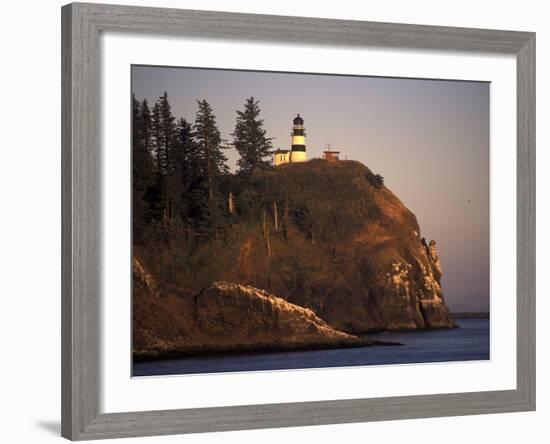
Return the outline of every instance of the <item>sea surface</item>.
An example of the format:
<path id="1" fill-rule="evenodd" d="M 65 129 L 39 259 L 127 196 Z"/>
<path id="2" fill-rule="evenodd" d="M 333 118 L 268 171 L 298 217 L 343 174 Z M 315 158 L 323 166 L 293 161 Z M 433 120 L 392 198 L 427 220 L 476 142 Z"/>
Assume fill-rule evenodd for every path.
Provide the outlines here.
<path id="1" fill-rule="evenodd" d="M 490 321 L 486 319 L 456 319 L 460 328 L 454 329 L 380 333 L 369 337 L 383 341 L 400 342 L 403 346 L 379 346 L 323 350 L 263 353 L 236 354 L 194 357 L 159 361 L 141 362 L 133 365 L 133 376 L 145 376 L 249 371 L 354 366 L 400 364 L 459 361 L 484 360 L 490 359 Z"/>

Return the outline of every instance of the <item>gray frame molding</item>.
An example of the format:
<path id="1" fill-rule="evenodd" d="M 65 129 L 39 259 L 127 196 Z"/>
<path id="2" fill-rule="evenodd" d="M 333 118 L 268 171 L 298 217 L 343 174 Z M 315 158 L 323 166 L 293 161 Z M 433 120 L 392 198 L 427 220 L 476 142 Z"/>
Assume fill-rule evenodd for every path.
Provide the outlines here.
<path id="1" fill-rule="evenodd" d="M 62 436 L 75 440 L 280 427 L 535 410 L 535 33 L 277 16 L 75 3 L 62 7 Z M 99 413 L 99 382 L 100 200 L 99 75 L 100 59 L 99 34 L 103 31 L 166 34 L 230 39 L 271 40 L 344 46 L 370 46 L 468 51 L 511 54 L 517 57 L 517 321 L 517 390 L 500 391 L 260 405 L 120 413 Z"/>

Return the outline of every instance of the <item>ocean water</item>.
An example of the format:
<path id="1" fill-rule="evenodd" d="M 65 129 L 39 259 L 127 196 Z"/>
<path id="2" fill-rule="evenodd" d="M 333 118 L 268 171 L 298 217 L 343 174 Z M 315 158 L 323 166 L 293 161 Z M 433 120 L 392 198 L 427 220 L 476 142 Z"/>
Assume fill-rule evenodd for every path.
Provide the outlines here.
<path id="1" fill-rule="evenodd" d="M 324 350 L 263 353 L 238 354 L 196 357 L 137 363 L 133 365 L 133 376 L 145 376 L 249 371 L 374 365 L 401 364 L 458 361 L 490 360 L 490 321 L 486 319 L 456 319 L 461 328 L 456 329 L 403 332 L 390 332 L 368 336 L 374 339 L 403 343 L 403 346 L 380 346 Z"/>

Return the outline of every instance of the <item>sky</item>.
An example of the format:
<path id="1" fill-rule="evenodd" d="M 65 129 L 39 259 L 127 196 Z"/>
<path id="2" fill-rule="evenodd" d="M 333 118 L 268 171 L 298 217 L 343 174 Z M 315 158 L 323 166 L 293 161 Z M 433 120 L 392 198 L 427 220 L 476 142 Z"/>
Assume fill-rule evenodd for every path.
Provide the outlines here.
<path id="1" fill-rule="evenodd" d="M 320 157 L 329 142 L 333 149 L 341 151 L 341 158 L 360 161 L 385 178 L 385 183 L 417 217 L 423 238 L 436 240 L 444 272 L 442 283 L 444 295 L 452 311 L 489 311 L 489 210 L 490 82 L 479 82 L 287 73 L 166 67 L 132 66 L 132 91 L 139 100 L 146 98 L 151 104 L 166 91 L 175 116 L 193 122 L 197 107 L 196 101 L 206 99 L 212 107 L 223 138 L 231 142 L 237 111 L 243 109 L 245 99 L 251 96 L 258 100 L 267 133 L 276 148 L 290 149 L 292 120 L 298 112 L 303 119 L 307 134 L 306 147 L 309 158 Z M 234 150 L 228 150 L 229 164 L 233 169 L 238 156 Z"/>

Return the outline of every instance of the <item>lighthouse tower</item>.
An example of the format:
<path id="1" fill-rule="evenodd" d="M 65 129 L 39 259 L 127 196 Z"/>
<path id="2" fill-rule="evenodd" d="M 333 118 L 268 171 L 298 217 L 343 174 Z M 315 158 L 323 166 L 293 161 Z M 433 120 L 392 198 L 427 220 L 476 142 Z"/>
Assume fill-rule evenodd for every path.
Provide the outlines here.
<path id="1" fill-rule="evenodd" d="M 305 142 L 305 137 L 306 135 L 304 127 L 304 121 L 298 113 L 293 122 L 293 126 L 291 135 L 292 139 L 292 143 L 290 157 L 290 162 L 303 162 L 307 161 L 306 147 Z"/>

